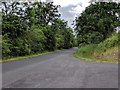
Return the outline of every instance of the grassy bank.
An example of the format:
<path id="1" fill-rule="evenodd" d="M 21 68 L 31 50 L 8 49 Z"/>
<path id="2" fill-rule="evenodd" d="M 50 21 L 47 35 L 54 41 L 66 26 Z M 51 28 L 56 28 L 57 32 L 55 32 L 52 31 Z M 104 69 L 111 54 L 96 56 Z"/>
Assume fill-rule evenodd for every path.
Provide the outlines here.
<path id="1" fill-rule="evenodd" d="M 100 62 L 109 63 L 118 63 L 119 60 L 118 55 L 119 54 L 118 51 L 118 47 L 120 46 L 120 42 L 119 37 L 118 39 L 119 34 L 113 34 L 112 37 L 109 38 L 99 44 L 92 44 L 83 46 L 79 48 L 79 50 L 73 55 L 76 57 L 83 60 L 90 61 Z"/>
<path id="2" fill-rule="evenodd" d="M 45 55 L 56 52 L 62 51 L 64 49 L 60 50 L 57 50 L 49 52 L 46 52 L 34 54 L 25 56 L 21 56 L 8 58 L 1 60 L 0 59 L 0 63 L 4 63 L 14 61 L 25 59 L 26 59 L 39 56 Z"/>

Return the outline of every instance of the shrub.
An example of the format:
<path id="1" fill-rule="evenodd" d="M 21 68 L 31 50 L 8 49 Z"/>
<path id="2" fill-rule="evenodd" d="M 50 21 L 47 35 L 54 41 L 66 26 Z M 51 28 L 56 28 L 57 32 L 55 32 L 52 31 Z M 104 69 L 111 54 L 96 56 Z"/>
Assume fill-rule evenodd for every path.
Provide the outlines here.
<path id="1" fill-rule="evenodd" d="M 7 56 L 11 53 L 10 48 L 11 44 L 9 43 L 10 39 L 9 41 L 8 36 L 6 33 L 3 37 L 1 34 L 2 42 L 2 55 L 3 57 Z"/>
<path id="2" fill-rule="evenodd" d="M 107 49 L 120 45 L 119 34 L 113 34 L 112 36 L 99 44 L 98 45 L 97 49 L 95 50 L 98 52 L 105 52 Z"/>
<path id="3" fill-rule="evenodd" d="M 42 30 L 40 29 L 35 29 L 29 33 L 27 33 L 27 37 L 25 38 L 28 38 L 28 42 L 31 49 L 32 53 L 41 52 L 43 52 L 45 49 L 46 38 Z"/>
<path id="4" fill-rule="evenodd" d="M 84 43 L 80 43 L 79 46 L 79 48 L 88 44 Z"/>
<path id="5" fill-rule="evenodd" d="M 11 46 L 10 48 L 11 52 L 11 55 L 14 56 L 20 56 L 29 55 L 31 51 L 31 48 L 30 50 L 29 46 L 25 41 L 25 37 L 21 37 L 17 38 L 11 41 L 14 42 Z"/>
<path id="6" fill-rule="evenodd" d="M 86 45 L 79 48 L 79 49 L 76 53 L 79 55 L 83 57 L 89 57 L 93 55 L 91 54 L 93 54 L 95 49 L 97 46 L 97 44 L 89 44 L 91 45 Z"/>

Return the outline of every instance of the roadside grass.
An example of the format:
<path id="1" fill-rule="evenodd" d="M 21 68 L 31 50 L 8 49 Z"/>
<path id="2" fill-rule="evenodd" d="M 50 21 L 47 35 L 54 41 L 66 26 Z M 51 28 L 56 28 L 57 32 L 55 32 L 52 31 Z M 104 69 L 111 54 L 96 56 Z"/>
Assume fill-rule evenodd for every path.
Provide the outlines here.
<path id="1" fill-rule="evenodd" d="M 119 56 L 119 50 L 118 50 L 120 46 L 120 42 L 119 37 L 120 33 L 114 33 L 113 35 L 104 41 L 99 44 L 93 44 L 87 45 L 80 47 L 78 51 L 76 52 L 75 52 L 74 56 L 80 59 L 82 59 L 88 61 L 102 62 L 105 63 L 120 63 Z"/>
<path id="2" fill-rule="evenodd" d="M 116 47 L 106 50 L 108 51 L 102 52 L 96 52 L 97 46 L 98 45 L 86 45 L 88 46 L 81 47 L 78 51 L 74 53 L 74 57 L 78 58 L 82 60 L 95 62 L 106 63 L 118 63 L 118 48 Z"/>
<path id="3" fill-rule="evenodd" d="M 44 55 L 50 54 L 56 52 L 58 52 L 64 50 L 63 48 L 62 50 L 58 50 L 47 52 L 39 53 L 30 55 L 24 56 L 13 57 L 1 60 L 0 59 L 0 63 L 5 63 L 13 61 L 18 61 L 19 60 L 31 58 Z"/>
<path id="4" fill-rule="evenodd" d="M 96 52 L 95 51 L 94 56 L 97 60 L 101 60 L 101 59 L 105 60 L 109 62 L 115 63 L 119 63 L 120 59 L 119 61 L 119 57 L 118 46 L 110 48 L 105 51 L 100 53 Z"/>
<path id="5" fill-rule="evenodd" d="M 91 44 L 93 45 L 87 45 L 80 48 L 79 49 L 74 55 L 75 55 L 75 57 L 90 58 L 93 58 L 94 47 L 95 49 L 96 45 Z"/>

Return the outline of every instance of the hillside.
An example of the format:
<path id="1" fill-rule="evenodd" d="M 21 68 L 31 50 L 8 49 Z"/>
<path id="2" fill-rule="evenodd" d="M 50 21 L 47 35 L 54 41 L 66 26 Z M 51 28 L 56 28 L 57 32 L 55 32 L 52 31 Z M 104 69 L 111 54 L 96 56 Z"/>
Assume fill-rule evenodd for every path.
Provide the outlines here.
<path id="1" fill-rule="evenodd" d="M 118 38 L 120 34 L 116 33 L 117 34 L 114 34 L 110 37 L 108 38 L 104 41 L 99 44 L 93 44 L 87 45 L 80 47 L 78 51 L 74 54 L 75 56 L 75 57 L 89 61 L 105 62 L 110 63 L 118 63 L 119 60 L 118 59 L 119 54 L 118 51 L 119 51 L 118 48 L 120 46 L 120 42 L 119 38 Z"/>

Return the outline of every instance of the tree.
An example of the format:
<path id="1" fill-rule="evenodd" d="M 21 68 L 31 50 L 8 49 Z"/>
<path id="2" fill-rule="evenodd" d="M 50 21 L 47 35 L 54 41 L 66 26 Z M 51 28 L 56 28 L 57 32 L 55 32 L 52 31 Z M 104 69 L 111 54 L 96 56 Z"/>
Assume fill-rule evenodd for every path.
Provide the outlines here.
<path id="1" fill-rule="evenodd" d="M 87 7 L 85 11 L 78 17 L 76 18 L 75 22 L 76 22 L 75 26 L 75 30 L 78 36 L 77 35 L 78 39 L 78 44 L 83 43 L 83 42 L 87 44 L 94 43 L 99 43 L 109 37 L 114 32 L 114 28 L 118 25 L 119 20 L 118 16 L 119 18 L 120 8 L 120 3 L 111 2 L 107 3 L 109 2 L 98 2 L 94 3 L 91 3 L 91 5 Z M 100 38 L 101 36 L 101 39 L 94 39 L 96 38 Z"/>
<path id="2" fill-rule="evenodd" d="M 2 2 L 2 11 L 3 17 L 2 15 L 3 20 L 2 27 L 3 46 L 4 44 L 3 51 L 3 57 L 14 56 L 23 56 L 36 53 L 40 53 L 46 51 L 52 51 L 57 49 L 70 48 L 73 46 L 73 42 L 74 38 L 73 34 L 72 29 L 68 28 L 67 26 L 67 22 L 63 20 L 60 19 L 60 15 L 58 11 L 59 6 L 57 5 L 58 6 L 53 5 L 53 2 L 14 2 L 10 1 L 12 2 Z"/>

